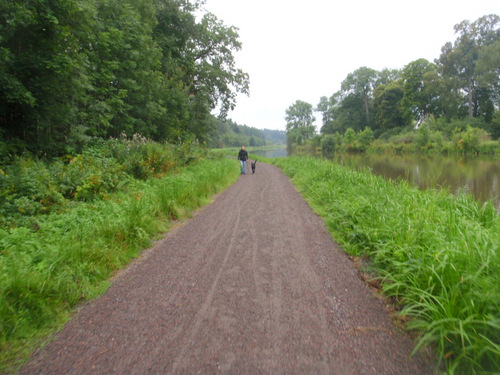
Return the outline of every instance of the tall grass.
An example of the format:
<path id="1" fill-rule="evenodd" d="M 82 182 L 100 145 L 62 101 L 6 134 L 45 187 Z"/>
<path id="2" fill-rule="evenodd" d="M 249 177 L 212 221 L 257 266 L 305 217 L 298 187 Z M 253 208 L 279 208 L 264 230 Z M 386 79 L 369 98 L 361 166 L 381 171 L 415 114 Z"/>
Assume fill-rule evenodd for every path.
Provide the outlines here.
<path id="1" fill-rule="evenodd" d="M 185 217 L 194 209 L 208 202 L 211 196 L 236 181 L 239 171 L 233 160 L 225 158 L 209 158 L 190 165 L 160 179 L 132 180 L 126 192 L 119 192 L 103 200 L 84 202 L 65 212 L 37 217 L 37 231 L 29 227 L 17 227 L 0 230 L 0 372 L 12 367 L 12 363 L 23 357 L 22 348 L 26 345 L 32 349 L 37 337 L 42 337 L 65 321 L 70 311 L 81 301 L 97 296 L 104 291 L 113 272 L 123 267 L 149 245 L 152 238 L 166 230 L 171 220 Z"/>
<path id="2" fill-rule="evenodd" d="M 366 171 L 361 172 L 313 158 L 287 158 L 274 161 L 292 180 L 318 214 L 324 218 L 332 235 L 348 253 L 370 257 L 383 281 L 384 293 L 395 297 L 402 307 L 400 314 L 409 318 L 408 328 L 418 330 L 420 337 L 416 349 L 423 345 L 432 345 L 436 347 L 450 374 L 471 374 L 498 373 L 500 366 L 500 218 L 492 204 L 481 205 L 468 195 L 455 197 L 445 191 L 421 191 L 405 182 L 387 181 Z"/>
<path id="3" fill-rule="evenodd" d="M 81 202 L 86 202 L 107 199 L 118 191 L 125 191 L 132 180 L 147 180 L 153 178 L 159 178 L 207 156 L 207 149 L 196 142 L 185 142 L 177 144 L 151 142 L 136 133 L 132 139 L 125 138 L 102 141 L 88 148 L 80 155 L 67 155 L 59 159 L 52 160 L 40 159 L 32 155 L 19 156 L 0 166 L 0 228 L 9 228 L 23 226 L 31 226 L 36 227 L 38 218 L 47 214 L 64 212 Z"/>

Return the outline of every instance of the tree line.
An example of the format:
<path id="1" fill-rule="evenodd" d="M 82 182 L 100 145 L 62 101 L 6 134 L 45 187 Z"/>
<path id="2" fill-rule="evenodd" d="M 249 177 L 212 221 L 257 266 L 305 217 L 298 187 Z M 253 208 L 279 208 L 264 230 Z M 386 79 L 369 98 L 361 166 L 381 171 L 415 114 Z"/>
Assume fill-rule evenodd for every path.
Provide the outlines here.
<path id="1" fill-rule="evenodd" d="M 282 130 L 259 129 L 245 125 L 240 125 L 230 119 L 225 120 L 217 119 L 215 127 L 209 135 L 207 142 L 207 146 L 211 148 L 239 147 L 244 146 L 251 146 L 280 145 L 286 143 L 286 132 Z"/>
<path id="2" fill-rule="evenodd" d="M 298 100 L 286 110 L 287 141 L 289 145 L 303 143 L 316 135 L 314 111 L 321 113 L 322 123 L 320 131 L 321 135 L 345 134 L 348 129 L 357 133 L 369 132 L 375 138 L 387 139 L 395 135 L 418 129 L 422 124 L 429 123 L 433 124 L 433 130 L 443 130 L 449 135 L 456 130 L 465 131 L 468 124 L 483 129 L 494 139 L 500 138 L 500 17 L 496 15 L 486 15 L 473 22 L 464 21 L 454 26 L 457 37 L 454 43 L 448 42 L 442 47 L 440 56 L 432 62 L 422 58 L 411 62 L 401 69 L 386 69 L 379 71 L 363 66 L 351 73 L 341 82 L 341 89 L 329 97 L 323 96 L 315 108 L 309 103 Z"/>
<path id="3" fill-rule="evenodd" d="M 226 25 L 214 15 L 205 11 L 201 0 L 11 0 L 0 3 L 0 152 L 5 153 L 27 150 L 38 154 L 53 156 L 79 151 L 86 145 L 96 140 L 138 134 L 156 141 L 171 141 L 188 138 L 203 140 L 215 126 L 214 112 L 222 118 L 235 106 L 237 93 L 248 93 L 249 76 L 235 66 L 233 52 L 241 48 L 237 28 Z"/>

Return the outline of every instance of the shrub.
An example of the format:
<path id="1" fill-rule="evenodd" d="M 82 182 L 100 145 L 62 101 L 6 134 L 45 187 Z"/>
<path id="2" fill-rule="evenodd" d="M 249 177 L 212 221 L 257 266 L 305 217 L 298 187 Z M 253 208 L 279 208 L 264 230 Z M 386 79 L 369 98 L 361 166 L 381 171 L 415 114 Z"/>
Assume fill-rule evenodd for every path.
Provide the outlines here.
<path id="1" fill-rule="evenodd" d="M 365 129 L 357 135 L 357 141 L 362 145 L 363 149 L 363 151 L 367 149 L 369 146 L 374 137 L 373 132 L 369 127 L 365 127 Z"/>
<path id="2" fill-rule="evenodd" d="M 324 136 L 322 140 L 321 145 L 322 154 L 326 156 L 326 155 L 330 155 L 334 153 L 337 146 L 335 137 L 333 134 L 329 134 Z"/>
<path id="3" fill-rule="evenodd" d="M 110 195 L 125 189 L 133 179 L 144 180 L 151 178 L 157 178 L 174 171 L 178 168 L 199 160 L 206 156 L 207 150 L 196 142 L 185 142 L 178 145 L 154 143 L 137 134 L 131 139 L 121 138 L 99 143 L 85 150 L 82 154 L 74 156 L 68 155 L 56 160 L 43 160 L 28 156 L 14 158 L 10 164 L 6 164 L 0 171 L 0 227 L 32 226 L 37 216 L 64 211 L 66 207 L 80 201 L 90 201 L 108 199 Z"/>
<path id="4" fill-rule="evenodd" d="M 393 136 L 389 138 L 389 142 L 393 143 L 397 145 L 404 144 L 409 144 L 414 143 L 415 139 L 416 136 L 414 132 L 406 132 L 408 133 L 404 133 Z"/>
<path id="5" fill-rule="evenodd" d="M 452 140 L 457 150 L 462 153 L 467 154 L 478 153 L 481 140 L 488 140 L 489 138 L 488 134 L 483 130 L 478 128 L 474 128 L 467 124 L 465 131 L 460 131 L 457 129 L 452 136 Z"/>
<path id="6" fill-rule="evenodd" d="M 479 153 L 484 155 L 491 154 L 499 154 L 500 152 L 500 145 L 498 141 L 494 141 L 490 140 L 491 141 L 484 141 L 479 144 Z"/>
<path id="7" fill-rule="evenodd" d="M 344 135 L 344 139 L 343 143 L 346 144 L 348 144 L 354 142 L 356 139 L 356 135 L 355 131 L 351 128 L 348 128 L 345 133 Z"/>

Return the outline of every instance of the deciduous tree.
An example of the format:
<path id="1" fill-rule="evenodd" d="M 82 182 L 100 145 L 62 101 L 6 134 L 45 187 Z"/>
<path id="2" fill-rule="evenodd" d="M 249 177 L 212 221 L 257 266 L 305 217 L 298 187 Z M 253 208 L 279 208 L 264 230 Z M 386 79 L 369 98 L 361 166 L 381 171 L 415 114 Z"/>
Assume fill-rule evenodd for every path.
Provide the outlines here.
<path id="1" fill-rule="evenodd" d="M 483 75 L 496 68 L 486 63 L 482 65 L 483 70 L 478 70 L 476 66 L 482 49 L 487 49 L 483 54 L 489 54 L 491 45 L 496 44 L 500 37 L 500 17 L 497 15 L 488 15 L 480 18 L 472 23 L 466 20 L 454 26 L 455 33 L 459 35 L 453 44 L 449 42 L 443 47 L 441 55 L 437 61 L 439 69 L 444 78 L 455 83 L 457 88 L 465 92 L 469 118 L 476 117 L 481 113 L 478 91 L 479 87 L 479 71 Z M 485 102 L 483 93 L 483 102 Z"/>
<path id="2" fill-rule="evenodd" d="M 203 139 L 213 125 L 211 112 L 217 108 L 222 118 L 235 107 L 237 92 L 248 93 L 249 78 L 247 74 L 236 68 L 233 53 L 241 47 L 236 28 L 226 26 L 212 14 L 206 14 L 198 21 L 195 15 L 204 1 L 176 0 L 33 0 L 8 0 L 0 3 L 0 136 L 6 139 L 20 139 L 33 151 L 54 155 L 72 151 L 92 139 L 125 134 L 130 137 L 135 133 L 160 141 L 193 136 Z"/>
<path id="3" fill-rule="evenodd" d="M 341 88 L 345 95 L 352 95 L 361 98 L 365 115 L 365 124 L 361 128 L 365 126 L 370 126 L 370 108 L 372 97 L 372 93 L 375 87 L 378 77 L 378 72 L 375 70 L 364 66 L 359 68 L 352 73 L 350 73 L 342 83 Z"/>
<path id="4" fill-rule="evenodd" d="M 315 118 L 313 115 L 313 106 L 305 101 L 298 100 L 286 110 L 286 116 L 285 118 L 287 123 L 286 126 L 287 133 L 291 131 L 295 133 L 300 135 L 303 139 L 307 139 L 312 137 L 315 133 L 315 128 L 314 124 Z"/>
<path id="5" fill-rule="evenodd" d="M 321 134 L 331 134 L 335 133 L 334 128 L 334 120 L 336 119 L 340 93 L 337 93 L 328 98 L 325 96 L 321 97 L 319 102 L 315 110 L 322 114 L 322 126 L 320 130 Z"/>
<path id="6" fill-rule="evenodd" d="M 436 78 L 436 66 L 425 59 L 418 59 L 406 65 L 402 70 L 403 88 L 404 96 L 401 105 L 405 108 L 412 118 L 420 124 L 426 117 L 437 112 L 437 102 L 439 99 L 439 93 L 434 91 L 435 87 L 431 81 Z"/>
<path id="7" fill-rule="evenodd" d="M 402 80 L 377 86 L 374 93 L 374 100 L 373 104 L 374 110 L 375 124 L 374 128 L 379 133 L 396 128 L 403 128 L 410 124 L 411 120 L 408 111 L 406 111 L 402 104 L 404 96 L 404 89 Z"/>

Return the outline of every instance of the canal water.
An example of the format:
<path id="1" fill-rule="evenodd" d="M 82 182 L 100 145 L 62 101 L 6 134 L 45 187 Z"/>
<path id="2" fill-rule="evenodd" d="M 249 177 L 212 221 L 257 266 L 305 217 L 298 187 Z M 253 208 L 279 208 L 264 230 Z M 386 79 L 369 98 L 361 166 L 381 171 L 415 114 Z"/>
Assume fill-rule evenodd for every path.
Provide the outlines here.
<path id="1" fill-rule="evenodd" d="M 336 155 L 332 161 L 343 165 L 358 169 L 368 167 L 375 174 L 388 179 L 405 179 L 422 189 L 439 189 L 444 188 L 457 195 L 462 191 L 466 191 L 482 202 L 489 200 L 494 204 L 498 212 L 500 212 L 500 159 L 492 157 L 461 157 L 423 156 L 407 155 L 403 156 L 391 155 L 344 155 Z"/>
<path id="2" fill-rule="evenodd" d="M 389 155 L 341 154 L 333 156 L 332 161 L 356 169 L 368 168 L 375 174 L 388 179 L 405 179 L 422 189 L 437 189 L 444 188 L 457 195 L 462 191 L 468 192 L 481 202 L 489 200 L 494 204 L 498 212 L 500 212 L 500 159 L 493 157 L 471 157 L 457 156 L 451 157 L 411 155 Z M 287 157 L 286 149 L 252 151 L 252 153 L 269 157 Z"/>

